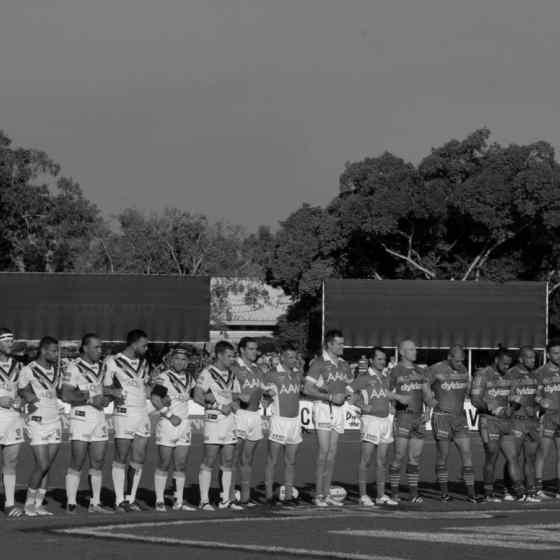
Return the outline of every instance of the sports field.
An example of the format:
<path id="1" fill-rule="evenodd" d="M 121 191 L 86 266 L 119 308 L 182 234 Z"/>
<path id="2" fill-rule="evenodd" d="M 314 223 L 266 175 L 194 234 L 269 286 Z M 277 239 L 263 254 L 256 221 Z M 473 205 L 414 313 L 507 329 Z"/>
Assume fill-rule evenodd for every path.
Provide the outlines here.
<path id="1" fill-rule="evenodd" d="M 155 557 L 217 559 L 225 558 L 254 559 L 275 555 L 284 558 L 318 557 L 362 560 L 433 559 L 455 558 L 497 560 L 503 558 L 524 560 L 536 551 L 542 560 L 560 558 L 560 501 L 552 500 L 538 504 L 505 504 L 473 505 L 461 500 L 461 486 L 451 483 L 451 489 L 455 500 L 447 504 L 438 502 L 433 472 L 435 445 L 428 435 L 423 462 L 421 491 L 427 500 L 420 506 L 413 506 L 404 501 L 395 509 L 366 509 L 357 505 L 355 474 L 359 453 L 358 432 L 347 432 L 341 442 L 334 479 L 349 491 L 348 505 L 344 508 L 314 509 L 308 501 L 314 474 L 314 434 L 306 434 L 298 459 L 297 482 L 303 497 L 302 505 L 295 509 L 269 510 L 258 508 L 249 512 L 181 513 L 156 514 L 153 510 L 140 513 L 105 515 L 88 515 L 82 507 L 76 516 L 68 516 L 63 509 L 64 491 L 64 475 L 68 446 L 63 444 L 55 467 L 48 506 L 56 515 L 52 518 L 0 520 L 0 530 L 6 556 L 44 560 L 132 558 L 136 560 L 147 560 Z M 195 484 L 202 451 L 200 436 L 196 435 L 193 445 L 188 476 L 187 498 L 196 504 L 198 498 Z M 152 507 L 153 447 L 149 462 L 145 467 L 140 498 Z M 25 449 L 18 481 L 22 491 L 30 463 L 29 450 Z M 475 469 L 480 479 L 482 452 L 477 435 L 473 434 Z M 257 457 L 255 480 L 262 479 L 264 455 L 262 445 Z M 457 480 L 460 467 L 455 457 L 451 464 L 450 481 Z M 106 468 L 104 481 L 110 485 L 110 468 Z M 550 459 L 546 478 L 553 476 Z M 111 501 L 111 492 L 106 491 L 104 497 Z"/>

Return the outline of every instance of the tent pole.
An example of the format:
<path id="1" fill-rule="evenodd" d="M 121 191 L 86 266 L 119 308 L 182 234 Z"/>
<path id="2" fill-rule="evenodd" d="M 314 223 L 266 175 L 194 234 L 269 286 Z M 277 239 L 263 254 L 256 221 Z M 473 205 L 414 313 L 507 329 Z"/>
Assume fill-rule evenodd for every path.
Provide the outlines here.
<path id="1" fill-rule="evenodd" d="M 325 337 L 325 287 L 325 282 L 323 279 L 322 284 L 322 307 L 321 314 L 322 312 L 321 325 L 321 347 L 324 343 Z"/>
<path id="2" fill-rule="evenodd" d="M 469 348 L 468 351 L 468 368 L 469 378 L 473 379 L 472 378 L 472 348 Z"/>

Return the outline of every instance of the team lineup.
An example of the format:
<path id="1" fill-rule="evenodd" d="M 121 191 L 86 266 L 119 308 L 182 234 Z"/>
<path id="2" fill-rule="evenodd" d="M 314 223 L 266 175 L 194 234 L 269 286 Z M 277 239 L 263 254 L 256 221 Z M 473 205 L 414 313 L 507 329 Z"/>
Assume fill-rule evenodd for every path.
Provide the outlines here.
<path id="1" fill-rule="evenodd" d="M 426 434 L 426 423 L 430 418 L 437 451 L 435 471 L 442 502 L 449 501 L 448 466 L 451 443 L 455 444 L 461 460 L 466 499 L 472 503 L 510 501 L 536 503 L 549 498 L 541 486 L 545 464 L 553 445 L 560 449 L 560 339 L 548 342 L 546 364 L 536 368 L 536 352 L 527 346 L 520 349 L 515 360 L 509 350 L 499 348 L 491 364 L 470 376 L 464 364 L 466 354 L 461 346 L 450 347 L 447 359 L 425 368 L 416 364 L 417 348 L 411 339 L 400 342 L 398 363 L 389 368 L 384 349 L 372 349 L 367 369 L 355 377 L 343 357 L 344 334 L 336 329 L 326 333 L 322 354 L 313 359 L 305 373 L 293 344 L 282 345 L 278 361 L 265 370 L 258 364 L 259 348 L 255 339 L 243 338 L 236 349 L 227 340 L 216 343 L 213 361 L 194 378 L 187 372 L 189 362 L 186 349 L 174 346 L 160 367 L 152 368 L 146 359 L 149 336 L 139 329 L 128 333 L 124 351 L 102 359 L 102 339 L 92 332 L 83 337 L 78 358 L 59 368 L 59 342 L 48 335 L 40 341 L 36 359 L 25 366 L 11 356 L 15 337 L 9 329 L 0 329 L 0 444 L 2 448 L 5 512 L 8 517 L 53 515 L 44 505 L 50 471 L 63 438 L 59 399 L 71 406 L 69 421 L 70 458 L 66 473 L 66 512 L 75 514 L 78 489 L 87 463 L 91 495 L 88 512 L 95 513 L 142 511 L 137 497 L 154 416 L 157 463 L 154 474 L 155 510 L 166 513 L 165 493 L 170 474 L 174 485 L 173 511 L 229 509 L 239 511 L 258 506 L 296 508 L 300 502 L 295 484 L 297 452 L 303 437 L 299 407 L 301 398 L 313 401 L 313 420 L 317 441 L 314 507 L 342 506 L 346 495 L 332 491 L 339 437 L 345 430 L 345 402 L 359 411 L 361 425 L 360 462 L 356 466 L 360 506 L 398 506 L 402 471 L 406 472 L 410 503 L 421 504 L 423 499 L 418 490 L 420 466 Z M 198 474 L 200 501 L 196 506 L 183 500 L 191 437 L 188 403 L 192 400 L 204 408 L 204 451 Z M 478 411 L 480 437 L 484 447 L 483 496 L 476 495 L 470 436 L 464 405 L 467 398 Z M 264 474 L 265 504 L 255 501 L 252 493 L 255 452 L 263 437 L 263 407 L 270 417 Z M 23 508 L 14 502 L 19 452 L 26 439 L 35 457 Z M 114 508 L 100 502 L 109 437 L 105 408 L 113 403 L 114 450 L 111 472 Z M 500 453 L 505 457 L 505 496 L 495 492 L 496 466 Z M 220 469 L 221 495 L 217 505 L 209 497 L 214 469 Z M 276 464 L 281 460 L 284 466 L 279 496 L 274 493 Z M 367 487 L 375 456 L 376 496 L 368 496 Z M 560 498 L 560 461 L 556 462 L 557 498 Z"/>

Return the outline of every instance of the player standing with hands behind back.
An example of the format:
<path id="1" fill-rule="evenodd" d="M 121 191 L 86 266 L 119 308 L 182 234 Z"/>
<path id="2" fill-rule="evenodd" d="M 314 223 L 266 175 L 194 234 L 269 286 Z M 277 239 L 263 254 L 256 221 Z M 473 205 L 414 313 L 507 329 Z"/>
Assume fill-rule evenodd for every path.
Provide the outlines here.
<path id="1" fill-rule="evenodd" d="M 326 333 L 324 349 L 322 355 L 313 361 L 305 379 L 304 394 L 314 401 L 313 406 L 313 421 L 318 440 L 318 451 L 316 471 L 316 487 L 314 503 L 317 507 L 340 506 L 341 502 L 330 496 L 330 492 L 338 444 L 339 435 L 344 433 L 345 421 L 345 415 L 342 406 L 346 399 L 346 386 L 352 382 L 353 378 L 349 366 L 342 357 L 344 349 L 344 338 L 342 332 L 338 330 L 331 330 Z"/>

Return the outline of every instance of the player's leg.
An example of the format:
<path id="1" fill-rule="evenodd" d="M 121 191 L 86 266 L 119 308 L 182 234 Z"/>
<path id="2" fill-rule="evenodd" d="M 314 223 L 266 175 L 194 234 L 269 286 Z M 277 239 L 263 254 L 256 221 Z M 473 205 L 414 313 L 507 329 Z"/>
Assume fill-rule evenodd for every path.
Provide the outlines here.
<path id="1" fill-rule="evenodd" d="M 537 496 L 541 498 L 547 498 L 548 496 L 544 493 L 543 488 L 544 468 L 546 460 L 549 455 L 554 440 L 545 433 L 542 433 L 540 438 L 537 450 L 535 465 L 536 484 Z"/>
<path id="2" fill-rule="evenodd" d="M 88 443 L 85 441 L 71 440 L 70 445 L 70 463 L 66 473 L 65 482 L 67 498 L 67 509 L 68 513 L 75 513 L 77 493 L 78 491 L 81 478 L 81 472 L 88 453 Z"/>
<path id="3" fill-rule="evenodd" d="M 325 464 L 325 472 L 323 484 L 323 491 L 327 501 L 333 501 L 335 505 L 340 505 L 340 501 L 335 499 L 331 498 L 330 493 L 334 471 L 338 447 L 339 433 L 334 429 L 329 432 L 330 438 L 326 461 Z"/>
<path id="4" fill-rule="evenodd" d="M 113 513 L 112 511 L 101 506 L 102 473 L 105 463 L 106 454 L 108 445 L 106 440 L 94 441 L 89 444 L 89 462 L 90 466 L 88 474 L 91 493 L 91 498 L 89 506 L 89 511 L 93 513 Z"/>
<path id="5" fill-rule="evenodd" d="M 203 460 L 200 466 L 199 477 L 200 501 L 200 507 L 203 509 L 214 509 L 209 504 L 209 493 L 212 476 L 212 472 L 216 462 L 220 449 L 220 445 L 214 444 L 204 444 L 204 453 Z"/>
<path id="6" fill-rule="evenodd" d="M 394 444 L 394 453 L 392 461 L 389 468 L 389 473 L 391 492 L 393 499 L 398 500 L 399 498 L 399 490 L 402 465 L 408 452 L 409 439 L 406 437 L 396 436 Z"/>
<path id="7" fill-rule="evenodd" d="M 269 440 L 268 442 L 267 455 L 265 467 L 265 496 L 268 503 L 271 504 L 275 502 L 273 490 L 275 470 L 279 455 L 284 446 L 282 444 Z"/>
<path id="8" fill-rule="evenodd" d="M 49 460 L 48 444 L 43 444 L 41 445 L 32 445 L 31 448 L 34 459 L 34 465 L 30 475 L 30 476 L 25 505 L 25 511 L 26 515 L 33 516 L 37 515 L 35 502 L 44 476 L 47 474 L 50 465 Z"/>
<path id="9" fill-rule="evenodd" d="M 154 475 L 154 487 L 156 499 L 156 511 L 165 512 L 166 510 L 164 497 L 164 493 L 169 471 L 173 458 L 174 448 L 170 446 L 162 445 L 158 445 L 157 448 L 158 460 Z"/>
<path id="10" fill-rule="evenodd" d="M 444 438 L 440 435 L 436 440 L 436 463 L 435 467 L 436 473 L 436 479 L 440 488 L 441 498 L 444 502 L 449 499 L 448 481 L 449 477 L 448 468 L 448 461 L 450 445 L 449 440 L 450 439 Z"/>
<path id="11" fill-rule="evenodd" d="M 173 478 L 175 482 L 175 501 L 173 509 L 177 510 L 192 511 L 196 509 L 184 501 L 184 493 L 187 463 L 190 449 L 190 441 L 189 444 L 181 445 L 176 446 L 173 453 L 173 459 L 174 467 Z"/>
<path id="12" fill-rule="evenodd" d="M 535 467 L 538 444 L 538 441 L 536 437 L 526 436 L 523 444 L 524 448 L 524 470 L 527 492 L 530 499 L 536 499 L 536 475 Z"/>
<path id="13" fill-rule="evenodd" d="M 223 496 L 221 501 L 219 507 L 223 509 L 229 509 L 240 510 L 244 508 L 230 499 L 232 482 L 232 475 L 233 459 L 236 443 L 223 445 L 221 449 L 221 479 Z"/>
<path id="14" fill-rule="evenodd" d="M 509 475 L 512 482 L 512 486 L 515 498 L 520 499 L 524 494 L 521 479 L 521 474 L 518 459 L 519 448 L 514 435 L 503 435 L 500 441 L 500 448 L 507 462 L 508 466 Z"/>
<path id="15" fill-rule="evenodd" d="M 472 460 L 471 440 L 468 434 L 462 434 L 455 437 L 454 442 L 461 458 L 462 468 L 462 478 L 465 484 L 468 498 L 472 501 L 476 501 L 474 470 Z"/>
<path id="16" fill-rule="evenodd" d="M 135 511 L 141 511 L 141 507 L 137 504 L 136 497 L 141 478 L 146 455 L 149 438 L 136 434 L 131 446 L 131 459 L 128 466 L 127 473 L 127 492 L 126 499 L 131 507 Z"/>
<path id="17" fill-rule="evenodd" d="M 388 452 L 390 443 L 381 442 L 377 445 L 376 462 L 376 500 L 379 504 L 390 505 L 396 505 L 396 501 L 390 499 L 385 492 L 385 486 L 387 467 L 387 462 Z"/>
<path id="18" fill-rule="evenodd" d="M 424 439 L 417 437 L 411 437 L 409 444 L 408 453 L 407 475 L 410 497 L 410 501 L 414 503 L 420 503 L 424 500 L 418 495 L 419 475 L 419 466 L 424 444 Z"/>
<path id="19" fill-rule="evenodd" d="M 286 501 L 293 501 L 293 492 L 295 481 L 295 469 L 297 453 L 299 448 L 299 444 L 286 444 L 284 447 L 284 475 L 285 497 Z"/>
<path id="20" fill-rule="evenodd" d="M 21 444 L 18 443 L 4 446 L 2 451 L 3 463 L 3 479 L 5 494 L 5 511 L 8 517 L 20 517 L 23 512 L 20 508 L 15 506 L 15 497 L 16 477 L 17 465 Z"/>
<path id="21" fill-rule="evenodd" d="M 358 485 L 360 498 L 360 502 L 366 502 L 366 505 L 372 505 L 368 503 L 372 501 L 367 492 L 367 485 L 369 469 L 373 453 L 375 447 L 374 444 L 367 441 L 361 441 L 360 458 L 358 469 Z"/>
<path id="22" fill-rule="evenodd" d="M 315 499 L 318 504 L 324 500 L 326 490 L 324 486 L 326 465 L 331 439 L 331 429 L 316 429 L 316 433 L 318 446 L 317 454 L 316 471 Z"/>
<path id="23" fill-rule="evenodd" d="M 124 509 L 128 509 L 128 504 L 125 504 L 124 491 L 126 476 L 126 466 L 133 440 L 126 438 L 115 438 L 114 443 L 114 456 L 112 466 L 112 478 L 115 495 L 115 507 Z"/>
<path id="24" fill-rule="evenodd" d="M 240 457 L 239 461 L 240 465 L 239 471 L 240 475 L 241 499 L 242 504 L 249 504 L 251 497 L 251 485 L 252 467 L 258 442 L 259 441 L 253 441 L 245 440 L 240 452 Z"/>
<path id="25" fill-rule="evenodd" d="M 46 509 L 43 504 L 48 488 L 48 483 L 49 473 L 58 453 L 60 445 L 59 443 L 48 443 L 46 446 L 46 452 L 47 468 L 42 478 L 38 489 L 36 495 L 35 501 L 36 513 L 40 515 L 51 515 L 53 514 Z"/>

